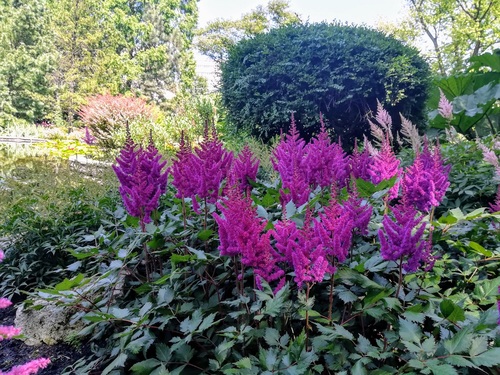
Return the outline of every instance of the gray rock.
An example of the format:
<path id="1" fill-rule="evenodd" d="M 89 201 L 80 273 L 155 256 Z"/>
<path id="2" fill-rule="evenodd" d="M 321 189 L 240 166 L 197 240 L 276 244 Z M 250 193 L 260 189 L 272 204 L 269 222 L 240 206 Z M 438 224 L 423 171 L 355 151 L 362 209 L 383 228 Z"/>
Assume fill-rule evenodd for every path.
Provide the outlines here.
<path id="1" fill-rule="evenodd" d="M 40 309 L 27 308 L 23 305 L 17 309 L 15 321 L 15 326 L 22 329 L 21 333 L 25 336 L 24 343 L 33 346 L 42 344 L 53 345 L 57 343 L 67 341 L 84 327 L 83 323 L 78 323 L 74 325 L 70 324 L 71 317 L 75 313 L 75 309 L 70 307 L 58 306 L 54 303 L 43 300 L 34 300 L 34 306 L 44 306 Z"/>

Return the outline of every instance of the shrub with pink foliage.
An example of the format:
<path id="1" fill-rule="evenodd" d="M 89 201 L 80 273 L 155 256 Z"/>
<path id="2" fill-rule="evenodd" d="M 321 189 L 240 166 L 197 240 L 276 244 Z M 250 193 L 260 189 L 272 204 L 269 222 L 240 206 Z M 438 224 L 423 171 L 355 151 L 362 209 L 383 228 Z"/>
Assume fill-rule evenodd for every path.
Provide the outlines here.
<path id="1" fill-rule="evenodd" d="M 117 147 L 113 139 L 113 135 L 117 130 L 124 129 L 127 123 L 132 124 L 138 122 L 147 122 L 154 121 L 156 117 L 155 112 L 153 107 L 147 104 L 145 100 L 137 97 L 129 97 L 121 95 L 102 94 L 89 97 L 86 100 L 86 104 L 81 107 L 78 113 L 83 124 L 89 128 L 99 144 L 103 146 L 112 148 Z"/>

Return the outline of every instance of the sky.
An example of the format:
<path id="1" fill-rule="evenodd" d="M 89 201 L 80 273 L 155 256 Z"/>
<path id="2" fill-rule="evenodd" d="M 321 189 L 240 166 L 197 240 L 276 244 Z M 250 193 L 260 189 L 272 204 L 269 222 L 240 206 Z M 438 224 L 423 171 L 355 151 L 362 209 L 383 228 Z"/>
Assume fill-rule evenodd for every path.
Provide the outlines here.
<path id="1" fill-rule="evenodd" d="M 303 21 L 315 22 L 339 20 L 339 21 L 357 24 L 364 24 L 375 27 L 380 21 L 387 22 L 398 22 L 406 13 L 405 0 L 289 0 L 289 9 L 298 14 Z M 199 14 L 199 27 L 205 26 L 211 21 L 218 19 L 239 19 L 243 14 L 248 13 L 260 5 L 264 6 L 269 2 L 265 0 L 199 0 L 198 4 Z M 211 88 L 213 85 L 215 65 L 209 58 L 196 53 L 197 73 L 207 78 Z"/>

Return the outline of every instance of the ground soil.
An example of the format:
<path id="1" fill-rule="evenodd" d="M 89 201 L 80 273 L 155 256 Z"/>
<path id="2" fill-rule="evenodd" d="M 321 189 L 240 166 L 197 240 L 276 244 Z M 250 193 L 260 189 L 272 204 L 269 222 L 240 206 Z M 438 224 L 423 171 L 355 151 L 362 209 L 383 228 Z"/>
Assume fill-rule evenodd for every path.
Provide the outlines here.
<path id="1" fill-rule="evenodd" d="M 20 340 L 11 339 L 0 341 L 0 370 L 6 371 L 14 366 L 23 364 L 31 360 L 42 357 L 49 358 L 52 362 L 47 368 L 39 371 L 36 375 L 59 375 L 63 374 L 65 368 L 71 365 L 79 359 L 90 354 L 90 348 L 86 345 L 82 345 L 78 347 L 63 343 L 50 346 L 49 345 L 31 346 L 26 345 Z M 15 306 L 0 310 L 0 325 L 14 325 L 15 311 Z"/>

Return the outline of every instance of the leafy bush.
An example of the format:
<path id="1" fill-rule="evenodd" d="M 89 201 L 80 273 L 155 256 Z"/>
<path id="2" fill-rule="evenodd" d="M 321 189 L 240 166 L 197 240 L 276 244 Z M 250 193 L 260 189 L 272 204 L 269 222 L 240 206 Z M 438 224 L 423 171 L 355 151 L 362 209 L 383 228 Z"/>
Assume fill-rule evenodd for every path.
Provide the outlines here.
<path id="1" fill-rule="evenodd" d="M 148 134 L 147 124 L 154 123 L 158 116 L 153 107 L 147 104 L 145 100 L 137 97 L 130 97 L 119 95 L 103 94 L 89 97 L 79 111 L 79 115 L 82 122 L 91 129 L 99 144 L 105 147 L 114 148 L 120 147 L 123 143 L 118 143 L 116 139 L 116 134 L 120 132 L 124 134 L 126 124 L 129 124 L 132 130 L 138 127 L 144 141 Z"/>
<path id="2" fill-rule="evenodd" d="M 300 133 L 306 139 L 319 132 L 319 113 L 323 114 L 330 132 L 341 137 L 343 144 L 352 146 L 353 140 L 369 133 L 366 114 L 377 109 L 377 97 L 395 119 L 395 130 L 399 130 L 399 112 L 415 123 L 423 125 L 425 103 L 430 70 L 416 50 L 406 46 L 397 41 L 371 29 L 333 24 L 314 24 L 310 25 L 294 25 L 278 29 L 240 42 L 230 50 L 228 59 L 222 66 L 222 98 L 228 112 L 228 120 L 238 128 L 245 128 L 252 134 L 267 140 L 287 129 L 292 111 Z"/>
<path id="3" fill-rule="evenodd" d="M 67 161 L 33 158 L 11 158 L 1 159 L 0 177 L 0 232 L 1 246 L 5 252 L 6 261 L 0 265 L 0 288 L 5 295 L 19 297 L 23 292 L 32 291 L 37 287 L 53 284 L 66 274 L 65 267 L 75 261 L 68 251 L 83 242 L 85 235 L 99 229 L 104 211 L 113 207 L 113 199 L 96 197 L 106 197 L 107 191 L 115 184 L 108 179 L 109 173 L 101 169 L 98 177 L 86 176 L 79 171 L 70 169 Z"/>
<path id="4" fill-rule="evenodd" d="M 189 168 L 183 172 L 196 176 L 188 181 L 217 179 L 223 188 L 223 175 L 203 174 L 194 167 L 203 156 L 217 163 L 227 156 L 215 139 L 206 140 L 194 153 L 183 147 L 174 165 L 174 186 L 169 185 L 158 209 L 151 214 L 152 221 L 138 228 L 139 219 L 127 215 L 126 210 L 116 210 L 93 235 L 86 237 L 87 244 L 72 251 L 78 262 L 91 261 L 93 267 L 40 292 L 41 296 L 78 307 L 80 311 L 75 318 L 84 318 L 89 324 L 81 333 L 102 346 L 93 358 L 74 365 L 71 371 L 87 373 L 97 368 L 103 374 L 201 373 L 216 374 L 365 374 L 369 371 L 378 374 L 465 374 L 480 371 L 493 373 L 500 362 L 496 298 L 499 285 L 498 214 L 487 214 L 483 208 L 468 213 L 456 208 L 437 218 L 434 211 L 410 215 L 405 227 L 390 231 L 399 221 L 396 208 L 409 203 L 393 196 L 399 183 L 403 184 L 402 191 L 435 199 L 446 185 L 447 167 L 442 165 L 438 152 L 424 148 L 416 161 L 403 171 L 386 142 L 377 156 L 355 153 L 356 173 L 362 174 L 362 165 L 370 164 L 368 175 L 383 180 L 377 185 L 362 179 L 353 179 L 341 189 L 311 186 L 305 204 L 299 206 L 283 197 L 292 196 L 297 186 L 285 186 L 287 165 L 293 169 L 292 178 L 303 178 L 302 172 L 312 167 L 311 160 L 303 164 L 296 163 L 302 153 L 322 152 L 326 161 L 333 155 L 337 167 L 349 168 L 345 156 L 322 135 L 306 145 L 293 130 L 274 150 L 274 164 L 280 174 L 280 180 L 252 182 L 252 190 L 240 195 L 229 189 L 219 189 L 223 197 L 213 205 L 198 192 L 206 183 L 194 187 L 182 184 L 182 162 Z M 352 243 L 344 239 L 328 245 L 347 250 L 342 256 L 338 251 L 327 273 L 320 271 L 325 262 L 318 254 L 324 250 L 318 241 L 323 220 L 330 222 L 333 236 L 352 234 Z M 369 212 L 366 228 L 349 226 L 352 219 L 344 207 L 358 202 L 357 214 Z M 432 194 L 416 183 L 418 173 L 434 182 Z M 395 258 L 387 251 L 389 241 L 392 248 L 410 244 L 405 254 Z M 192 198 L 178 199 L 179 193 L 173 186 L 195 189 Z M 264 273 L 266 265 L 272 259 L 285 273 Z M 420 269 L 412 270 L 407 262 L 415 256 Z M 407 223 L 420 217 L 414 232 Z M 404 234 L 404 241 L 394 241 L 394 237 Z M 293 262 L 285 256 L 291 247 Z M 432 155 L 433 164 L 421 169 L 422 164 L 429 163 Z M 390 164 L 396 168 L 379 168 Z M 204 209 L 197 209 L 194 200 Z M 424 253 L 431 257 L 417 258 Z M 307 251 L 311 257 L 301 257 Z"/>

